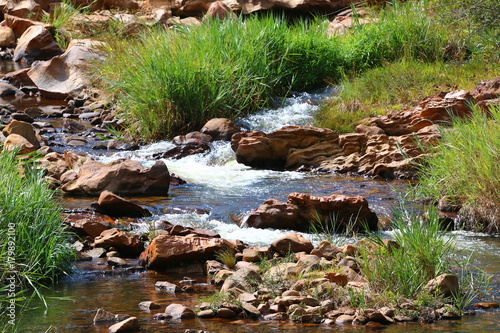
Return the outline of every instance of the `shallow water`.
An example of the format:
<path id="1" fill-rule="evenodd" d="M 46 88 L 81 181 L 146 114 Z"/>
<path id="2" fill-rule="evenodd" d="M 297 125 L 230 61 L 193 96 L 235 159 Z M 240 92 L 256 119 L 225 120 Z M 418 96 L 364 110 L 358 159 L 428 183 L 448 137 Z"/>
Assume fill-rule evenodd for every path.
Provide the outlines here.
<path id="1" fill-rule="evenodd" d="M 178 160 L 164 160 L 170 170 L 186 180 L 188 184 L 171 188 L 168 197 L 130 198 L 151 210 L 155 215 L 145 223 L 134 225 L 138 232 L 144 231 L 150 223 L 165 219 L 174 223 L 211 229 L 221 234 L 224 239 L 239 239 L 252 245 L 266 245 L 290 231 L 243 228 L 233 221 L 242 219 L 250 210 L 259 206 L 265 199 L 274 198 L 285 201 L 290 192 L 303 192 L 318 195 L 343 194 L 365 196 L 373 210 L 382 218 L 390 218 L 391 210 L 399 205 L 398 197 L 409 189 L 410 184 L 405 181 L 383 181 L 345 175 L 286 172 L 253 169 L 237 163 L 228 143 L 215 143 L 208 154 L 191 156 Z M 137 305 L 140 301 L 152 300 L 164 306 L 175 302 L 195 307 L 200 294 L 207 294 L 214 288 L 204 285 L 207 281 L 205 276 L 193 276 L 201 285 L 195 286 L 196 294 L 170 294 L 154 289 L 154 283 L 159 280 L 179 281 L 184 275 L 163 274 L 152 271 L 134 272 L 114 270 L 95 262 L 79 263 L 74 274 L 64 279 L 50 290 L 43 291 L 48 303 L 48 309 L 38 302 L 31 303 L 39 308 L 28 311 L 19 328 L 19 332 L 107 332 L 108 324 L 92 325 L 92 319 L 97 308 L 103 308 L 115 313 L 125 313 L 139 317 L 142 332 L 182 332 L 189 327 L 215 332 L 320 332 L 324 331 L 349 332 L 364 332 L 373 330 L 366 327 L 313 325 L 248 321 L 200 320 L 196 319 L 176 322 L 163 323 L 151 320 L 155 311 L 147 312 L 139 309 Z M 268 132 L 287 124 L 308 125 L 312 120 L 312 115 L 317 109 L 314 103 L 324 95 L 319 94 L 300 94 L 288 100 L 284 108 L 273 110 L 264 110 L 260 113 L 240 120 L 240 124 L 249 129 L 258 129 Z M 478 234 L 456 232 L 458 249 L 462 251 L 462 257 L 473 252 L 473 264 L 493 275 L 491 291 L 497 298 L 500 280 L 500 239 Z M 459 321 L 444 321 L 430 325 L 412 323 L 394 325 L 372 329 L 387 332 L 497 332 L 500 319 L 500 311 L 483 311 L 472 317 L 465 317 Z M 159 142 L 133 152 L 105 153 L 93 152 L 95 158 L 103 162 L 107 162 L 124 157 L 136 159 L 147 167 L 155 163 L 151 156 L 155 153 L 162 152 L 172 147 L 170 142 Z M 64 198 L 60 200 L 66 208 L 87 208 L 95 198 Z M 193 208 L 203 209 L 205 212 L 193 212 Z M 314 241 L 314 235 L 303 234 Z M 338 242 L 349 241 L 339 236 Z"/>

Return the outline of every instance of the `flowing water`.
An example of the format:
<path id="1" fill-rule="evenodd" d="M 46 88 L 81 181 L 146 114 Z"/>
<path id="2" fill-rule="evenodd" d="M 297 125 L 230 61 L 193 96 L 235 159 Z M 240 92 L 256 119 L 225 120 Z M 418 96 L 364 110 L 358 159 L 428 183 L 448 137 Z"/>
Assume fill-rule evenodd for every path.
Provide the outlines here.
<path id="1" fill-rule="evenodd" d="M 178 160 L 164 160 L 171 172 L 175 173 L 189 183 L 171 188 L 168 197 L 130 198 L 153 211 L 154 216 L 146 222 L 135 225 L 137 232 L 145 231 L 156 221 L 165 220 L 187 226 L 195 226 L 214 230 L 226 239 L 239 239 L 251 245 L 267 245 L 279 237 L 290 232 L 283 230 L 266 230 L 241 227 L 234 221 L 240 221 L 250 210 L 259 206 L 265 199 L 274 198 L 285 201 L 290 192 L 303 192 L 318 195 L 343 194 L 365 196 L 373 210 L 383 219 L 389 219 L 393 208 L 399 205 L 398 197 L 406 192 L 411 184 L 405 181 L 386 181 L 343 175 L 256 170 L 237 163 L 228 143 L 213 143 L 211 152 L 201 155 L 194 155 Z M 107 332 L 108 325 L 92 325 L 92 319 L 97 308 L 103 308 L 115 313 L 125 313 L 139 317 L 142 332 L 182 332 L 189 327 L 215 332 L 310 332 L 333 331 L 365 332 L 369 328 L 283 323 L 271 323 L 252 321 L 191 320 L 163 323 L 152 320 L 152 313 L 140 310 L 137 305 L 141 301 L 151 300 L 165 306 L 173 302 L 183 303 L 194 308 L 200 296 L 214 291 L 203 276 L 190 276 L 198 281 L 194 287 L 197 292 L 193 294 L 171 294 L 154 289 L 154 283 L 159 280 L 178 282 L 184 276 L 147 271 L 113 270 L 99 263 L 99 258 L 91 262 L 77 263 L 75 272 L 44 292 L 49 307 L 45 307 L 39 302 L 33 302 L 37 308 L 29 310 L 21 321 L 18 332 Z M 326 92 L 312 94 L 301 94 L 286 100 L 284 107 L 267 110 L 238 120 L 242 126 L 267 132 L 275 130 L 285 125 L 306 125 L 312 122 L 317 102 Z M 468 253 L 473 253 L 473 263 L 493 275 L 492 293 L 498 296 L 498 289 L 500 281 L 500 243 L 498 238 L 477 234 L 456 232 L 458 248 Z M 472 317 L 465 317 L 459 321 L 444 321 L 433 325 L 413 324 L 399 324 L 377 329 L 389 332 L 478 332 L 497 332 L 500 315 L 498 311 L 483 311 Z M 108 162 L 121 158 L 130 158 L 138 160 L 145 166 L 153 165 L 153 153 L 163 152 L 172 147 L 171 142 L 159 142 L 136 151 L 101 154 L 91 152 L 99 161 Z M 87 208 L 94 199 L 76 198 L 64 198 L 61 203 L 68 208 Z M 314 240 L 314 235 L 304 234 L 308 238 Z M 348 241 L 339 236 L 338 242 Z"/>

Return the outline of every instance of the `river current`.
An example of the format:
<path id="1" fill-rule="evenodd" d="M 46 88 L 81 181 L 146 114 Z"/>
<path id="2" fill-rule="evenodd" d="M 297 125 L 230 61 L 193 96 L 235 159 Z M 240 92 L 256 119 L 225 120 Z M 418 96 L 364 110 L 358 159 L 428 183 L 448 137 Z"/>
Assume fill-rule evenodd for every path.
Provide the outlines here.
<path id="1" fill-rule="evenodd" d="M 399 206 L 400 200 L 411 186 L 408 182 L 399 180 L 387 181 L 346 175 L 309 173 L 285 171 L 256 170 L 237 163 L 229 144 L 224 142 L 215 142 L 207 154 L 189 156 L 179 160 L 164 160 L 169 170 L 188 182 L 184 185 L 171 187 L 168 197 L 140 198 L 130 198 L 153 212 L 153 217 L 143 223 L 135 225 L 136 232 L 146 231 L 152 224 L 163 219 L 186 226 L 194 226 L 214 230 L 227 239 L 239 239 L 246 243 L 254 245 L 268 245 L 274 240 L 290 232 L 283 230 L 268 230 L 241 227 L 235 221 L 244 220 L 246 214 L 269 198 L 285 201 L 290 192 L 302 192 L 317 195 L 344 194 L 365 196 L 371 207 L 383 221 L 390 219 L 391 211 Z M 186 329 L 201 329 L 213 332 L 366 332 L 367 327 L 312 325 L 285 323 L 268 323 L 252 321 L 191 320 L 163 323 L 152 320 L 153 314 L 139 309 L 137 303 L 151 299 L 164 307 L 173 302 L 185 304 L 192 307 L 196 305 L 200 294 L 208 294 L 214 290 L 203 276 L 191 276 L 199 282 L 195 287 L 197 294 L 169 294 L 154 289 L 154 282 L 161 280 L 177 282 L 184 276 L 172 274 L 167 275 L 151 271 L 140 272 L 113 270 L 97 263 L 102 259 L 95 259 L 91 262 L 77 264 L 73 273 L 43 292 L 46 297 L 47 307 L 35 300 L 20 322 L 19 332 L 107 332 L 108 325 L 92 325 L 92 319 L 97 308 L 103 308 L 115 313 L 125 313 L 139 317 L 142 332 L 182 332 Z M 331 94 L 332 90 L 310 93 L 302 93 L 285 100 L 282 107 L 263 110 L 256 114 L 239 119 L 238 123 L 248 129 L 269 132 L 287 125 L 310 125 L 319 100 Z M 500 271 L 500 242 L 498 238 L 480 234 L 464 232 L 452 232 L 457 240 L 457 252 L 464 256 L 471 254 L 475 265 L 492 275 L 491 293 L 495 299 L 499 297 Z M 499 332 L 500 311 L 479 311 L 477 315 L 457 321 L 444 321 L 433 324 L 397 324 L 376 329 L 387 332 Z M 169 141 L 155 143 L 135 151 L 104 153 L 88 151 L 97 161 L 108 162 L 121 158 L 135 158 L 147 167 L 154 163 L 153 154 L 165 151 L 174 146 Z M 76 198 L 64 198 L 61 203 L 65 208 L 87 208 L 94 199 Z M 337 244 L 343 244 L 351 240 L 336 235 Z M 315 235 L 304 233 L 305 237 L 317 242 Z M 33 100 L 33 104 L 40 104 L 40 100 Z"/>

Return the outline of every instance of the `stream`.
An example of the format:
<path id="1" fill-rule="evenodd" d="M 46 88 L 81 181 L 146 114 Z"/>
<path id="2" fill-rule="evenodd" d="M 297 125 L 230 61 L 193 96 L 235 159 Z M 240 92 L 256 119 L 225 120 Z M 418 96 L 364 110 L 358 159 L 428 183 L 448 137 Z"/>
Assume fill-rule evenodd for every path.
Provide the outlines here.
<path id="1" fill-rule="evenodd" d="M 179 160 L 164 160 L 170 170 L 189 183 L 170 188 L 168 197 L 128 198 L 151 210 L 154 215 L 143 223 L 132 226 L 139 232 L 146 232 L 152 223 L 162 220 L 187 226 L 195 226 L 216 231 L 225 239 L 238 239 L 252 245 L 268 245 L 276 239 L 290 232 L 286 230 L 267 230 L 241 227 L 233 221 L 243 219 L 248 212 L 269 198 L 285 201 L 290 192 L 301 192 L 324 196 L 334 194 L 361 195 L 366 197 L 371 207 L 384 222 L 390 219 L 391 211 L 399 206 L 399 199 L 412 185 L 407 181 L 396 180 L 388 181 L 345 175 L 257 170 L 237 163 L 228 142 L 216 142 L 209 153 L 189 156 Z M 204 276 L 187 275 L 197 281 L 194 294 L 171 294 L 153 288 L 156 281 L 180 282 L 186 274 L 164 274 L 152 271 L 113 269 L 99 263 L 102 259 L 76 263 L 74 272 L 43 292 L 48 306 L 37 300 L 30 303 L 30 308 L 20 321 L 18 332 L 107 332 L 108 324 L 93 325 L 92 320 L 97 308 L 103 308 L 114 313 L 130 314 L 139 318 L 141 332 L 182 332 L 186 329 L 201 329 L 212 332 L 365 332 L 371 330 L 364 326 L 334 326 L 268 322 L 244 320 L 231 321 L 217 319 L 205 320 L 196 319 L 163 323 L 152 319 L 153 312 L 141 310 L 136 304 L 149 300 L 159 303 L 163 308 L 173 302 L 182 303 L 194 309 L 200 297 L 215 291 Z M 302 93 L 287 99 L 283 107 L 267 110 L 239 119 L 238 123 L 251 130 L 273 131 L 287 125 L 307 125 L 311 123 L 319 100 L 330 94 L 331 90 L 310 93 Z M 498 302 L 500 282 L 500 239 L 482 234 L 466 232 L 453 232 L 457 239 L 457 251 L 472 255 L 474 265 L 492 275 L 491 293 Z M 381 327 L 375 330 L 387 332 L 499 332 L 500 311 L 478 311 L 476 316 L 465 317 L 457 321 L 443 321 L 433 324 L 407 323 Z M 96 159 L 106 163 L 121 158 L 132 158 L 149 167 L 154 163 L 151 155 L 170 149 L 174 145 L 165 141 L 146 146 L 136 151 L 102 153 L 82 148 Z M 51 101 L 44 101 L 34 97 L 6 100 L 2 103 L 11 103 L 21 110 L 28 107 L 58 107 Z M 66 208 L 88 208 L 95 198 L 76 198 L 60 197 L 61 205 Z M 336 239 L 341 246 L 350 240 L 338 235 Z M 305 237 L 317 242 L 314 235 L 303 233 Z"/>

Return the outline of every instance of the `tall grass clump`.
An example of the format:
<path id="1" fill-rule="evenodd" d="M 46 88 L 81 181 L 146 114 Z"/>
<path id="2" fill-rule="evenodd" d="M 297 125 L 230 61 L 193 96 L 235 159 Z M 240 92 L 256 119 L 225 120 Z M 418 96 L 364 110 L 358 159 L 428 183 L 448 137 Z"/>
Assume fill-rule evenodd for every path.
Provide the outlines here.
<path id="1" fill-rule="evenodd" d="M 362 249 L 361 253 L 362 259 L 362 271 L 372 287 L 377 291 L 382 293 L 391 292 L 399 297 L 414 298 L 423 288 L 428 281 L 443 273 L 450 272 L 452 265 L 452 253 L 454 249 L 452 239 L 441 230 L 441 225 L 436 215 L 424 221 L 414 214 L 406 210 L 402 210 L 394 215 L 393 224 L 394 236 L 397 246 L 385 246 L 380 235 L 373 235 L 369 240 L 373 245 Z"/>
<path id="2" fill-rule="evenodd" d="M 146 33 L 140 38 L 124 41 L 115 40 L 111 44 L 105 64 L 101 66 L 98 73 L 106 78 L 108 90 L 116 96 L 122 111 L 135 133 L 149 139 L 169 137 L 189 129 L 200 128 L 204 122 L 213 117 L 225 117 L 232 118 L 265 106 L 271 97 L 286 95 L 291 89 L 305 90 L 323 84 L 323 79 L 338 75 L 333 65 L 338 57 L 336 43 L 328 39 L 324 25 L 294 24 L 290 27 L 284 18 L 270 16 L 254 17 L 248 19 L 216 20 L 197 27 L 178 26 L 174 29 L 155 29 Z"/>
<path id="3" fill-rule="evenodd" d="M 20 172 L 14 153 L 1 153 L 0 158 L 0 220 L 0 280 L 3 286 L 12 284 L 6 279 L 15 277 L 16 293 L 26 289 L 38 290 L 45 282 L 53 280 L 70 269 L 69 262 L 73 257 L 74 253 L 69 242 L 70 236 L 64 225 L 60 215 L 61 211 L 53 199 L 52 193 L 43 179 L 41 170 L 37 170 L 32 162 L 27 162 Z M 10 298 L 3 292 L 0 301 L 1 308 L 0 313 L 3 319 Z"/>
<path id="4" fill-rule="evenodd" d="M 430 196 L 438 199 L 446 194 L 456 198 L 463 207 L 461 212 L 465 217 L 466 229 L 496 233 L 500 233 L 500 175 L 498 171 L 500 167 L 500 106 L 491 108 L 488 112 L 476 107 L 471 119 L 454 119 L 453 128 L 441 131 L 442 143 L 438 145 L 422 167 L 419 185 L 416 189 L 416 193 L 421 196 Z"/>

